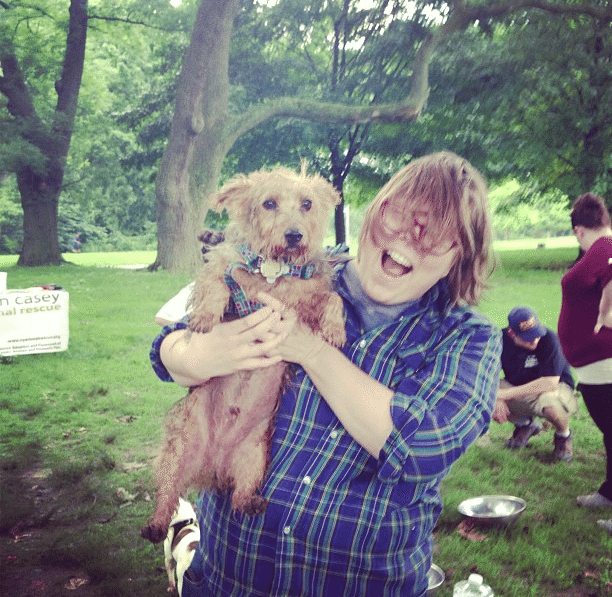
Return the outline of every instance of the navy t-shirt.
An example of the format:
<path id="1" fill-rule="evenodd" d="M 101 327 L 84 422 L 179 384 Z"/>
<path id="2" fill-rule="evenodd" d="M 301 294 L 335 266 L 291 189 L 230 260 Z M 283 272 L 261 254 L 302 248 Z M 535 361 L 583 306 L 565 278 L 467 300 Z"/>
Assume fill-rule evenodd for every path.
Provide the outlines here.
<path id="1" fill-rule="evenodd" d="M 506 380 L 514 386 L 522 385 L 542 377 L 559 376 L 561 381 L 574 388 L 574 382 L 569 365 L 562 352 L 558 336 L 551 330 L 546 327 L 546 334 L 542 336 L 535 350 L 533 351 L 517 346 L 508 333 L 508 328 L 503 328 L 503 336 L 502 367 Z"/>

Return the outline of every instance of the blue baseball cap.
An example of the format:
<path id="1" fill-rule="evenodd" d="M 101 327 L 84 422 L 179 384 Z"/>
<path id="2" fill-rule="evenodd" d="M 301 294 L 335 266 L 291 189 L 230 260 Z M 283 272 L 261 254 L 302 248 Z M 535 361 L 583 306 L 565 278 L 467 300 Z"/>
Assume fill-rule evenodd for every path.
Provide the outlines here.
<path id="1" fill-rule="evenodd" d="M 518 337 L 527 342 L 531 342 L 537 338 L 543 337 L 546 333 L 546 328 L 540 322 L 534 310 L 528 307 L 515 307 L 508 315 L 509 326 Z"/>

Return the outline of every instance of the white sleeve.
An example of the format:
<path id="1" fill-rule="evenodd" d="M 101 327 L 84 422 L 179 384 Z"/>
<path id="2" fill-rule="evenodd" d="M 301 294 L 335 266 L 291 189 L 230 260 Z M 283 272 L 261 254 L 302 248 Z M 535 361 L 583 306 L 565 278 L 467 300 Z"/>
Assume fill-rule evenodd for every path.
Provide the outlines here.
<path id="1" fill-rule="evenodd" d="M 187 303 L 190 297 L 195 282 L 193 282 L 182 289 L 173 297 L 160 308 L 155 317 L 156 322 L 162 325 L 164 325 L 178 321 L 184 317 L 187 313 Z"/>

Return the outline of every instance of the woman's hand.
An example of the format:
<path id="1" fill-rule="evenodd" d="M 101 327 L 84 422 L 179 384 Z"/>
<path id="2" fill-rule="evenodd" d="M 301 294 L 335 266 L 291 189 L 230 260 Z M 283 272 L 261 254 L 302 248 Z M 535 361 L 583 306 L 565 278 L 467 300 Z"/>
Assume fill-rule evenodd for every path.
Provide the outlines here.
<path id="1" fill-rule="evenodd" d="M 280 325 L 280 313 L 269 307 L 265 307 L 245 317 L 229 322 L 217 324 L 208 333 L 197 333 L 186 330 L 179 330 L 168 335 L 161 344 L 160 358 L 177 384 L 188 387 L 200 385 L 212 377 L 224 376 L 243 370 L 251 370 L 277 364 L 282 358 L 279 354 L 270 354 L 286 337 L 286 327 Z"/>
<path id="2" fill-rule="evenodd" d="M 325 346 L 325 341 L 305 326 L 297 321 L 297 314 L 292 309 L 288 309 L 282 302 L 265 293 L 260 293 L 257 298 L 268 307 L 272 308 L 279 318 L 278 325 L 272 328 L 273 333 L 284 338 L 270 351 L 269 356 L 276 356 L 286 361 L 295 363 L 305 366 Z"/>

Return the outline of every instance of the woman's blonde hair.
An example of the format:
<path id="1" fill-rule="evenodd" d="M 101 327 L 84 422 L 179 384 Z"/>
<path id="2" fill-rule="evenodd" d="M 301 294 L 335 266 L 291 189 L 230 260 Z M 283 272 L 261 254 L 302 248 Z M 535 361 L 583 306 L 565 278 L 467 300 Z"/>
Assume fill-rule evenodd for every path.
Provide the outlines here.
<path id="1" fill-rule="evenodd" d="M 406 216 L 406 230 L 413 228 L 414 212 L 428 206 L 430 219 L 426 233 L 429 238 L 438 239 L 455 238 L 458 251 L 457 259 L 446 278 L 450 290 L 453 303 L 463 300 L 472 305 L 479 301 L 493 267 L 491 246 L 492 240 L 491 222 L 487 196 L 487 185 L 483 177 L 468 161 L 449 151 L 443 151 L 416 159 L 397 172 L 380 190 L 366 212 L 360 235 L 360 245 L 372 236 L 372 226 L 379 217 L 385 205 L 391 204 Z"/>

